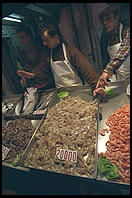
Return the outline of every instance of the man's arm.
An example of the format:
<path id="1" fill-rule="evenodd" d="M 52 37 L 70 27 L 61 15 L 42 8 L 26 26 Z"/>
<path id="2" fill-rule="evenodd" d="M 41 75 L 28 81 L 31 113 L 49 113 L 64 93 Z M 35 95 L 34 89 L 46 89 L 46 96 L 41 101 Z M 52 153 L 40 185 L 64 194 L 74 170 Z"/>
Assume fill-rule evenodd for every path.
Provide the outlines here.
<path id="1" fill-rule="evenodd" d="M 34 68 L 32 72 L 34 73 L 34 79 L 35 81 L 41 83 L 39 82 L 43 82 L 49 80 L 49 78 L 53 78 L 52 73 L 50 66 L 50 65 L 47 59 L 48 59 L 49 55 L 47 52 L 44 52 L 42 56 L 41 57 L 41 62 Z"/>
<path id="2" fill-rule="evenodd" d="M 68 46 L 67 51 L 68 49 L 69 59 L 73 67 L 75 67 L 78 72 L 87 82 L 90 86 L 92 90 L 94 90 L 99 77 L 95 71 L 93 67 L 93 66 L 83 54 L 76 48 L 72 46 Z"/>
<path id="3" fill-rule="evenodd" d="M 29 72 L 22 70 L 18 70 L 17 73 L 19 76 L 23 76 L 26 80 L 27 78 L 29 82 L 33 84 L 40 84 L 48 80 L 52 77 L 53 78 L 50 68 L 49 64 L 47 60 L 47 56 L 48 56 L 47 52 L 44 52 L 42 56 L 41 55 L 41 60 L 39 64 L 37 65 L 36 66 L 32 71 L 33 72 Z"/>

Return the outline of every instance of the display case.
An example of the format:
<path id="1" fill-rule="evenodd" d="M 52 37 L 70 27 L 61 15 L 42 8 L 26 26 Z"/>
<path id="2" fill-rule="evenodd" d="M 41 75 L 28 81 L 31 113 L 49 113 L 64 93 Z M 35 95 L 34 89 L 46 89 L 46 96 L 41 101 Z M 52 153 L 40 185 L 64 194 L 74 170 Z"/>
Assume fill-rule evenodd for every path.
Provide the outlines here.
<path id="1" fill-rule="evenodd" d="M 12 165 L 2 163 L 3 182 L 3 186 L 6 185 L 11 188 L 15 190 L 15 188 L 11 181 L 15 176 L 16 180 L 15 183 L 20 179 L 24 187 L 23 192 L 19 184 L 18 184 L 16 192 L 18 190 L 20 194 L 130 194 L 130 184 L 126 184 L 119 182 L 113 181 L 109 181 L 102 177 L 98 171 L 98 155 L 100 152 L 104 152 L 106 148 L 105 145 L 109 138 L 108 133 L 106 136 L 102 136 L 98 133 L 105 127 L 106 127 L 105 122 L 109 115 L 122 105 L 120 102 L 124 101 L 126 103 L 130 104 L 130 98 L 127 94 L 127 88 L 128 82 L 119 82 L 117 83 L 111 83 L 109 86 L 113 89 L 116 94 L 112 97 L 107 97 L 100 101 L 100 98 L 94 99 L 91 92 L 87 86 L 79 87 L 74 87 L 62 89 L 57 89 L 54 93 L 52 99 L 48 105 L 47 110 L 46 116 L 43 115 L 42 119 L 25 150 L 23 155 L 19 162 L 17 167 L 13 167 Z M 73 151 L 77 151 L 74 146 L 75 140 L 73 134 L 69 134 L 73 139 L 71 147 L 68 147 L 68 143 L 70 145 L 70 141 L 68 142 L 68 138 L 64 135 L 63 130 L 60 131 L 63 133 L 57 134 L 58 124 L 56 127 L 56 123 L 58 123 L 58 119 L 61 121 L 59 127 L 62 128 L 62 119 L 64 115 L 65 119 L 69 110 L 71 109 L 71 117 L 68 121 L 70 127 L 72 126 L 76 131 L 76 133 L 73 129 L 74 135 L 78 132 L 83 137 L 82 142 L 78 142 L 82 148 L 84 143 L 88 142 L 88 136 L 84 141 L 83 132 L 86 136 L 83 126 L 81 132 L 79 127 L 77 130 L 78 123 L 74 114 L 72 108 L 67 108 L 77 103 L 78 103 L 78 96 L 84 102 L 91 103 L 91 101 L 97 101 L 97 115 L 94 110 L 94 116 L 95 126 L 96 130 L 94 130 L 95 134 L 94 157 L 94 162 L 92 166 L 94 165 L 94 172 L 92 169 L 92 175 L 86 174 L 86 160 L 88 156 L 86 154 L 91 149 L 83 150 L 82 155 L 77 155 L 77 160 L 82 162 L 78 165 L 83 167 L 80 172 L 75 171 L 77 168 L 77 161 L 72 162 L 66 161 L 59 156 L 59 159 L 56 158 L 56 149 L 59 148 L 61 152 L 63 151 L 67 152 L 71 151 L 73 155 Z M 80 115 L 80 120 L 81 126 L 86 122 L 89 131 L 89 125 L 85 119 L 85 110 L 83 113 L 83 106 L 81 102 L 81 105 L 77 107 L 75 106 L 74 112 Z M 64 112 L 60 108 L 58 109 L 60 102 L 63 103 Z M 74 103 L 72 100 L 67 103 L 66 102 L 68 98 L 72 99 L 75 97 Z M 5 177 L 7 177 L 10 176 L 9 180 L 5 182 Z M 56 135 L 50 136 L 51 131 L 52 131 L 54 135 L 56 130 Z M 100 118 L 99 113 L 103 114 L 102 115 L 102 121 Z M 59 118 L 57 112 L 61 113 L 61 116 Z M 54 143 L 59 145 L 55 147 Z M 48 124 L 47 119 L 51 122 Z M 48 127 L 51 125 L 52 130 Z M 91 164 L 87 164 L 87 170 L 89 165 Z M 63 140 L 63 143 L 58 141 Z M 44 156 L 46 160 L 43 161 Z M 55 111 L 51 111 L 52 108 Z M 49 156 L 45 155 L 49 153 Z M 36 154 L 37 158 L 34 158 Z M 68 132 L 67 128 L 65 131 Z M 52 126 L 53 122 L 55 124 Z M 49 152 L 50 149 L 51 155 Z M 71 128 L 69 128 L 70 132 Z"/>
<path id="2" fill-rule="evenodd" d="M 26 148 L 30 143 L 34 135 L 38 129 L 41 122 L 42 117 L 44 118 L 46 115 L 48 105 L 53 95 L 55 90 L 50 90 L 43 92 L 39 92 L 39 94 L 40 98 L 35 110 L 33 113 L 26 114 L 22 114 L 16 115 L 16 110 L 17 106 L 21 105 L 23 95 L 16 95 L 12 96 L 9 98 L 4 98 L 2 102 L 4 105 L 5 103 L 8 107 L 10 103 L 12 106 L 6 113 L 4 110 L 4 113 L 2 117 L 2 162 L 7 164 L 8 165 L 17 166 L 19 161 L 23 154 Z"/>

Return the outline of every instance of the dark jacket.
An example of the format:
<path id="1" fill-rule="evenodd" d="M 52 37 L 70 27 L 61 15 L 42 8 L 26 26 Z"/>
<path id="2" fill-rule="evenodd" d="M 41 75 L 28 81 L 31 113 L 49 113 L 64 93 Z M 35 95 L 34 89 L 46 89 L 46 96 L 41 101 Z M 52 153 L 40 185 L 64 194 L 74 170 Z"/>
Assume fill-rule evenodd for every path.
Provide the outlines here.
<path id="1" fill-rule="evenodd" d="M 46 63 L 46 58 L 49 55 L 48 50 L 43 47 L 39 46 L 35 44 L 36 55 L 35 56 L 34 60 L 31 60 L 27 55 L 24 50 L 18 53 L 17 61 L 18 69 L 21 69 L 25 71 L 34 73 L 35 75 L 35 77 L 31 79 L 28 79 L 26 80 L 29 85 L 32 84 L 42 84 L 48 81 L 49 82 L 47 88 L 50 88 L 55 87 L 54 80 L 51 69 Z M 48 52 L 48 55 L 47 54 Z"/>

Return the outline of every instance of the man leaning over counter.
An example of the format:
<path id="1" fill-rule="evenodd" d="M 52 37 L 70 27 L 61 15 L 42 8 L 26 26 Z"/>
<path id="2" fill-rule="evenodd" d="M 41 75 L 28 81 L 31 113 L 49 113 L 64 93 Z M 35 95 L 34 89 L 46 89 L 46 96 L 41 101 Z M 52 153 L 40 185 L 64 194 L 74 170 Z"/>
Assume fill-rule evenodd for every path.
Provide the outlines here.
<path id="1" fill-rule="evenodd" d="M 94 96 L 98 93 L 104 95 L 104 89 L 100 88 L 95 89 L 97 81 L 98 81 L 98 76 L 96 72 L 94 70 L 92 65 L 87 59 L 78 49 L 73 46 L 69 45 L 64 39 L 60 32 L 59 27 L 54 24 L 47 24 L 42 27 L 41 32 L 43 43 L 50 50 L 46 61 L 49 66 L 51 69 L 55 80 L 55 84 L 57 88 L 63 87 L 74 86 L 80 86 L 84 84 L 84 80 L 87 82 L 93 92 Z"/>
<path id="2" fill-rule="evenodd" d="M 106 8 L 99 14 L 99 18 L 101 23 L 103 27 L 102 35 L 101 36 L 101 40 L 100 45 L 101 43 L 101 49 L 103 65 L 103 72 L 100 77 L 98 82 L 96 88 L 101 87 L 106 88 L 104 87 L 109 85 L 107 80 L 112 78 L 115 73 L 116 79 L 114 80 L 130 80 L 130 29 L 128 25 L 124 23 L 120 22 L 120 7 L 116 5 L 113 5 Z"/>

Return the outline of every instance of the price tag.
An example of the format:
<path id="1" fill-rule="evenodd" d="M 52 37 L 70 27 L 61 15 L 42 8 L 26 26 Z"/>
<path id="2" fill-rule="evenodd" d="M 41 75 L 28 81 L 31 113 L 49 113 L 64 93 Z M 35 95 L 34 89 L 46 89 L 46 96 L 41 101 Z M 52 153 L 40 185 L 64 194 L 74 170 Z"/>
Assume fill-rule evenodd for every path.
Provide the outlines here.
<path id="1" fill-rule="evenodd" d="M 2 160 L 4 160 L 9 152 L 10 150 L 10 149 L 2 145 Z"/>
<path id="2" fill-rule="evenodd" d="M 46 109 L 42 110 L 37 110 L 33 112 L 34 116 L 36 114 L 44 114 L 46 111 Z"/>
<path id="3" fill-rule="evenodd" d="M 69 162 L 73 162 L 76 163 L 77 161 L 77 151 L 73 150 L 61 149 L 58 148 L 56 149 L 55 160 L 60 160 Z"/>

